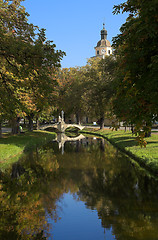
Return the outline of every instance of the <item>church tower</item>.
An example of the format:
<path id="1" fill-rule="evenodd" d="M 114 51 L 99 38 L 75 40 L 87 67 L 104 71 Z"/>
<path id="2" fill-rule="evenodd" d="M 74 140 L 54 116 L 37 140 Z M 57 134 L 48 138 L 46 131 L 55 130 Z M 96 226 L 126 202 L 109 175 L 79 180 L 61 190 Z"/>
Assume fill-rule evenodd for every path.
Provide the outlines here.
<path id="1" fill-rule="evenodd" d="M 103 57 L 108 56 L 112 54 L 112 48 L 110 43 L 107 39 L 107 30 L 105 28 L 105 24 L 103 24 L 103 29 L 101 31 L 101 39 L 102 40 L 98 41 L 96 48 L 95 46 L 95 57 L 105 58 Z"/>

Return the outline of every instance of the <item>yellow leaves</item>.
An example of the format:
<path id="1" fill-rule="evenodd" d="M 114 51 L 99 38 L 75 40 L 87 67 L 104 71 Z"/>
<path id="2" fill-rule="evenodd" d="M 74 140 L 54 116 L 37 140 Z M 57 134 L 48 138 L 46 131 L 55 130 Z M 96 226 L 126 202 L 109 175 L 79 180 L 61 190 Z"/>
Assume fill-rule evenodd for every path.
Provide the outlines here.
<path id="1" fill-rule="evenodd" d="M 36 77 L 38 76 L 38 73 L 35 69 L 33 72 Z"/>
<path id="2" fill-rule="evenodd" d="M 4 74 L 7 76 L 5 77 L 14 78 L 15 78 L 13 72 L 6 71 Z"/>
<path id="3" fill-rule="evenodd" d="M 145 136 L 144 132 L 143 132 L 138 136 L 137 135 L 136 140 L 142 149 L 143 146 L 144 147 L 146 148 L 147 143 L 144 138 Z"/>
<path id="4" fill-rule="evenodd" d="M 136 139 L 136 140 L 141 148 L 144 147 L 146 148 L 147 142 L 144 138 L 146 137 L 146 133 L 147 135 L 151 130 L 151 128 L 147 126 L 143 126 L 143 123 L 142 125 L 140 124 L 136 126 L 134 130 L 134 134 L 137 136 Z"/>
<path id="5" fill-rule="evenodd" d="M 102 77 L 102 72 L 98 72 L 98 76 L 100 80 Z"/>

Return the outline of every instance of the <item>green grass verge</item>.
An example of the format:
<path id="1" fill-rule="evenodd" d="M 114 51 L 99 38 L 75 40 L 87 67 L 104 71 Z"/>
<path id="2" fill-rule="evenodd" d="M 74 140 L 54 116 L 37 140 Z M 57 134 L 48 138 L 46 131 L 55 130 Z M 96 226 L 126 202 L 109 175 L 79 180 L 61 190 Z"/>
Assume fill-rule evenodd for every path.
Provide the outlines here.
<path id="1" fill-rule="evenodd" d="M 36 146 L 42 145 L 54 138 L 56 134 L 52 132 L 42 131 L 35 131 L 31 132 L 25 132 L 25 134 L 21 134 L 15 135 L 4 134 L 2 138 L 0 138 L 0 169 L 3 169 L 7 167 L 12 163 L 18 160 L 21 154 L 25 151 L 25 152 L 30 150 L 34 148 Z"/>
<path id="2" fill-rule="evenodd" d="M 138 144 L 135 139 L 136 137 L 130 132 L 125 132 L 122 130 L 115 131 L 109 130 L 84 129 L 86 130 L 82 130 L 82 132 L 89 133 L 104 137 L 121 150 L 123 151 L 131 157 L 138 161 L 141 165 L 158 176 L 158 134 L 154 133 L 152 133 L 151 137 L 145 139 L 147 143 L 146 149 L 145 147 L 141 148 Z"/>

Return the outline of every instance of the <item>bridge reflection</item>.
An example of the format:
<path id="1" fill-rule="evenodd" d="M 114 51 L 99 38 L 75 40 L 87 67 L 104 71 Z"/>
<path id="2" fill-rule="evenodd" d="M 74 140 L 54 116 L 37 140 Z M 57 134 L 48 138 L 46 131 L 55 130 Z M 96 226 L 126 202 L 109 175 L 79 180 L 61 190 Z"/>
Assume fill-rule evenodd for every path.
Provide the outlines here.
<path id="1" fill-rule="evenodd" d="M 74 137 L 70 137 L 68 136 L 64 133 L 59 133 L 61 134 L 57 134 L 57 136 L 55 140 L 54 141 L 58 142 L 59 148 L 60 149 L 61 149 L 63 155 L 64 153 L 64 146 L 65 142 L 81 141 L 81 140 L 86 138 L 85 136 L 81 134 L 78 136 Z"/>

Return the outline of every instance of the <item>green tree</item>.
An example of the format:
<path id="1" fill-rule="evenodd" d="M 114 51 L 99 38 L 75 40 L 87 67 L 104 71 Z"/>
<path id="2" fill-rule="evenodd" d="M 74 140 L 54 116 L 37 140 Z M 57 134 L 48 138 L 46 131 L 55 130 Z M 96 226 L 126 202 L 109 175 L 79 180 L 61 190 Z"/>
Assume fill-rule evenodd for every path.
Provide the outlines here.
<path id="1" fill-rule="evenodd" d="M 0 20 L 0 57 L 1 61 L 0 66 L 0 84 L 1 88 L 0 95 L 0 104 L 1 120 L 4 118 L 12 120 L 13 128 L 13 133 L 17 133 L 18 127 L 18 122 L 22 116 L 27 116 L 32 124 L 32 119 L 35 114 L 39 114 L 44 106 L 51 104 L 52 94 L 54 87 L 55 81 L 51 73 L 60 66 L 60 61 L 64 54 L 62 51 L 55 51 L 55 44 L 51 41 L 46 41 L 45 30 L 43 29 L 39 29 L 32 24 L 28 24 L 27 18 L 29 15 L 20 4 L 23 0 L 9 1 L 0 0 L 1 13 Z"/>
<path id="2" fill-rule="evenodd" d="M 129 16 L 121 28 L 121 32 L 113 41 L 117 56 L 118 56 L 119 66 L 117 76 L 117 93 L 114 102 L 114 111 L 119 120 L 136 125 L 136 131 L 140 133 L 140 130 L 143 128 L 145 132 L 149 131 L 149 127 L 151 127 L 153 121 L 158 120 L 158 80 L 157 82 L 158 74 L 158 51 L 157 47 L 158 37 L 158 6 L 157 1 L 153 0 L 149 1 L 129 0 L 126 2 L 114 7 L 114 13 L 117 14 L 121 12 L 129 12 Z"/>
<path id="3" fill-rule="evenodd" d="M 31 44 L 33 41 L 35 36 L 34 31 L 36 29 L 32 24 L 28 25 L 26 18 L 28 15 L 23 7 L 20 6 L 20 0 L 16 1 L 5 1 L 1 0 L 0 3 L 1 14 L 0 17 L 0 60 L 1 58 L 0 65 L 0 89 L 1 87 L 0 96 L 0 104 L 1 120 L 5 119 L 14 118 L 18 114 L 16 110 L 20 108 L 20 104 L 17 97 L 17 91 L 19 87 L 23 84 L 24 77 L 29 70 L 31 66 L 30 61 L 31 63 L 31 58 L 27 56 L 32 48 Z"/>
<path id="4" fill-rule="evenodd" d="M 85 106 L 87 113 L 88 114 L 99 119 L 100 128 L 104 128 L 104 120 L 105 116 L 109 115 L 111 111 L 111 100 L 115 92 L 114 86 L 113 83 L 116 66 L 116 61 L 114 57 L 115 56 L 106 56 L 105 59 L 90 59 L 86 67 L 87 69 L 85 76 L 86 76 L 86 80 L 85 91 L 83 95 L 83 103 Z"/>
<path id="5" fill-rule="evenodd" d="M 57 88 L 58 96 L 58 106 L 59 112 L 63 109 L 67 116 L 69 116 L 72 114 L 76 115 L 77 122 L 80 123 L 81 118 L 84 114 L 82 101 L 82 97 L 84 90 L 84 83 L 85 77 L 84 73 L 85 71 L 85 67 L 77 67 L 73 68 L 66 68 L 62 69 L 59 73 L 58 84 Z"/>
<path id="6" fill-rule="evenodd" d="M 30 122 L 30 130 L 34 129 L 33 128 L 33 117 L 36 116 L 36 118 L 40 117 L 40 114 L 41 116 L 43 110 L 45 110 L 55 104 L 54 98 L 55 94 L 55 87 L 57 83 L 56 78 L 57 70 L 60 66 L 60 61 L 65 53 L 61 51 L 55 50 L 56 45 L 51 41 L 46 41 L 45 31 L 43 28 L 38 35 L 38 39 L 35 41 L 35 45 L 34 45 L 38 54 L 37 57 L 38 61 L 37 64 L 34 69 L 33 75 L 29 80 L 30 88 L 31 92 L 29 94 L 27 88 L 26 91 L 26 95 L 28 95 L 29 99 L 32 103 L 32 107 L 34 104 L 34 108 L 25 106 L 28 108 L 24 111 L 27 113 L 28 118 Z"/>

